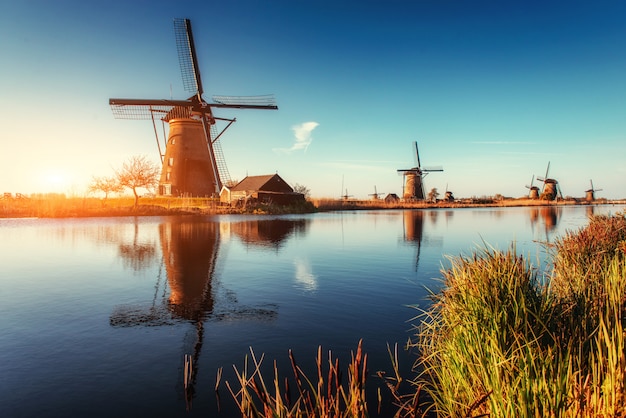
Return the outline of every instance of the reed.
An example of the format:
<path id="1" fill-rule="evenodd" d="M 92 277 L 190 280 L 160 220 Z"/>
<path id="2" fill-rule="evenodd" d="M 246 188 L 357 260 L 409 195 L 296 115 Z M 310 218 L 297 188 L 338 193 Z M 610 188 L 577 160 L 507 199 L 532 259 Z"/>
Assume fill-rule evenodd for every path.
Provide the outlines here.
<path id="1" fill-rule="evenodd" d="M 235 389 L 227 380 L 226 385 L 237 405 L 243 417 L 318 417 L 322 418 L 339 417 L 367 417 L 368 413 L 365 395 L 365 388 L 367 377 L 367 356 L 362 349 L 362 341 L 360 341 L 348 367 L 347 382 L 343 383 L 338 359 L 334 358 L 329 350 L 326 361 L 319 346 L 316 360 L 317 372 L 316 380 L 309 379 L 298 365 L 293 352 L 288 351 L 293 375 L 291 382 L 288 378 L 281 379 L 275 361 L 273 366 L 274 377 L 272 382 L 266 382 L 261 371 L 264 356 L 258 358 L 251 347 L 250 357 L 246 357 L 242 371 L 234 367 L 239 389 Z"/>
<path id="2" fill-rule="evenodd" d="M 414 341 L 408 344 L 421 352 L 416 365 L 422 371 L 415 383 L 416 387 L 424 388 L 432 402 L 431 409 L 437 416 L 462 417 L 490 416 L 495 417 L 615 417 L 626 416 L 626 353 L 624 343 L 624 328 L 626 317 L 626 220 L 622 214 L 611 217 L 594 217 L 583 230 L 566 234 L 551 247 L 553 263 L 547 277 L 539 279 L 537 270 L 511 249 L 504 252 L 488 249 L 471 257 L 454 258 L 449 269 L 443 273 L 443 291 L 432 295 L 433 305 L 420 314 Z"/>

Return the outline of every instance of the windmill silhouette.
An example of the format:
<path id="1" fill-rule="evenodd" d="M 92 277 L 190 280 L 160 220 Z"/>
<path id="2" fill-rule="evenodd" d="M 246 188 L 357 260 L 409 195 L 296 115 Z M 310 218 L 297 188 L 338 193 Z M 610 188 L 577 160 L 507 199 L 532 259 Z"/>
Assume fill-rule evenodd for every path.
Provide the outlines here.
<path id="1" fill-rule="evenodd" d="M 585 200 L 589 202 L 591 202 L 595 201 L 595 192 L 601 191 L 604 189 L 595 189 L 593 184 L 592 180 L 590 180 L 590 184 L 591 188 L 585 191 L 586 195 Z"/>
<path id="2" fill-rule="evenodd" d="M 531 180 L 530 185 L 526 185 L 525 187 L 529 189 L 529 195 L 528 197 L 535 200 L 539 198 L 539 187 L 535 186 L 534 184 L 535 176 L 533 175 Z"/>
<path id="3" fill-rule="evenodd" d="M 549 173 L 550 166 L 550 162 L 548 162 L 546 173 L 544 177 L 537 177 L 537 180 L 543 182 L 543 185 L 540 197 L 542 199 L 551 201 L 557 199 L 557 196 L 560 196 L 562 200 L 563 198 L 559 184 L 557 180 L 548 177 Z"/>
<path id="4" fill-rule="evenodd" d="M 204 92 L 190 20 L 176 18 L 174 22 L 175 36 L 184 89 L 194 94 L 186 100 L 132 99 L 108 99 L 114 115 L 117 119 L 152 120 L 162 164 L 158 195 L 214 196 L 219 193 L 223 185 L 231 181 L 219 141 L 221 135 L 237 120 L 215 116 L 214 109 L 261 109 L 274 110 L 278 109 L 273 95 L 239 97 L 229 96 L 212 96 L 213 102 L 207 103 L 202 96 Z M 162 120 L 164 132 L 166 123 L 169 128 L 164 154 L 158 138 L 156 120 Z M 218 129 L 217 120 L 222 127 Z"/>
<path id="5" fill-rule="evenodd" d="M 455 199 L 452 191 L 448 190 L 448 184 L 446 184 L 446 188 L 444 196 L 444 200 L 448 202 L 453 202 Z"/>
<path id="6" fill-rule="evenodd" d="M 377 192 L 377 189 L 375 185 L 374 187 L 374 193 L 368 195 L 372 197 L 372 200 L 379 200 L 381 195 L 385 193 L 381 193 Z"/>
<path id="7" fill-rule="evenodd" d="M 403 174 L 404 182 L 404 192 L 403 196 L 405 200 L 425 200 L 425 193 L 424 189 L 423 178 L 431 172 L 443 172 L 443 167 L 421 167 L 421 165 L 417 142 L 415 141 L 414 143 L 416 166 L 408 169 L 398 169 L 397 172 Z"/>

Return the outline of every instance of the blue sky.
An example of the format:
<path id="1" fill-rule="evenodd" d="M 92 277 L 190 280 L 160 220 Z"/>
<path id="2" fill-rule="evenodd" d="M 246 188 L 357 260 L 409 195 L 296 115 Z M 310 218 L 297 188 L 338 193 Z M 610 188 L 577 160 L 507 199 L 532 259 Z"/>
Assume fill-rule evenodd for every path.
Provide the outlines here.
<path id="1" fill-rule="evenodd" d="M 458 197 L 502 195 L 516 197 L 525 195 L 532 176 L 543 176 L 550 161 L 550 176 L 558 180 L 564 195 L 582 197 L 592 178 L 599 197 L 626 198 L 626 3 L 621 1 L 448 1 L 444 0 L 278 1 L 269 0 L 197 1 L 111 1 L 103 2 L 6 0 L 0 3 L 0 116 L 2 123 L 0 166 L 0 192 L 60 192 L 83 195 L 92 176 L 109 175 L 133 154 L 159 160 L 151 122 L 114 119 L 107 102 L 110 97 L 145 98 L 187 98 L 182 85 L 171 19 L 182 16 L 191 19 L 207 101 L 214 95 L 275 94 L 279 111 L 236 110 L 217 113 L 238 120 L 224 135 L 222 145 L 232 179 L 277 172 L 289 183 L 306 185 L 314 197 L 338 197 L 344 192 L 365 200 L 373 192 L 401 194 L 402 178 L 395 170 L 415 165 L 411 143 L 418 141 L 422 166 L 442 165 L 445 171 L 428 174 L 425 188 L 449 189 Z"/>

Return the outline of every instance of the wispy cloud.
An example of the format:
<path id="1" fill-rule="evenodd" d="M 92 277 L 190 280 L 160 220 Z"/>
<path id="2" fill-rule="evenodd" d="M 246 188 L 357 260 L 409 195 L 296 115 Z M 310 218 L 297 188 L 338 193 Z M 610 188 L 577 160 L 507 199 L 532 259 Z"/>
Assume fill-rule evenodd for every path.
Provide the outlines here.
<path id="1" fill-rule="evenodd" d="M 302 150 L 306 151 L 313 140 L 312 135 L 312 131 L 320 124 L 314 121 L 304 122 L 304 123 L 292 126 L 292 131 L 294 132 L 295 140 L 294 144 L 289 148 L 274 148 L 275 152 L 287 153 L 291 153 L 295 151 Z"/>
<path id="2" fill-rule="evenodd" d="M 533 145 L 537 143 L 535 142 L 521 141 L 472 141 L 469 143 L 473 144 L 482 145 Z"/>

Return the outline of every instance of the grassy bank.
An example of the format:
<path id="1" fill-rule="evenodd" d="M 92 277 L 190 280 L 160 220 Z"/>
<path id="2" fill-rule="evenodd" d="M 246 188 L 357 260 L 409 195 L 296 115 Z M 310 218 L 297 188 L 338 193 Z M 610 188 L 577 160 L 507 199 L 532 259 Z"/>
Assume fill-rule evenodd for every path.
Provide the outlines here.
<path id="1" fill-rule="evenodd" d="M 219 199 L 203 198 L 145 197 L 139 198 L 139 205 L 134 207 L 134 197 L 120 197 L 110 198 L 105 200 L 91 197 L 66 197 L 62 195 L 50 195 L 37 197 L 5 199 L 0 200 L 0 218 L 23 218 L 27 217 L 46 218 L 93 217 L 136 216 L 147 216 L 209 214 L 261 214 L 306 213 L 315 211 L 315 207 L 309 202 L 296 206 L 281 206 L 269 204 L 250 204 L 245 207 L 232 207 L 220 203 Z"/>
<path id="2" fill-rule="evenodd" d="M 626 219 L 623 215 L 593 217 L 586 228 L 565 235 L 549 248 L 552 258 L 550 271 L 541 273 L 513 250 L 503 252 L 487 249 L 481 253 L 453 258 L 451 267 L 443 273 L 443 290 L 432 295 L 433 304 L 416 319 L 415 337 L 407 348 L 419 353 L 415 365 L 417 376 L 411 383 L 412 391 L 400 393 L 400 384 L 407 379 L 398 375 L 397 358 L 390 349 L 391 373 L 373 372 L 366 369 L 367 357 L 359 345 L 348 367 L 348 382 L 342 382 L 339 364 L 331 356 L 324 362 L 320 353 L 316 362 L 319 374 L 310 379 L 304 376 L 292 357 L 294 382 L 279 377 L 278 370 L 274 369 L 274 378 L 268 381 L 260 374 L 260 360 L 252 354 L 252 362 L 247 361 L 235 385 L 227 384 L 244 417 L 366 417 L 375 402 L 366 402 L 364 386 L 369 379 L 380 378 L 389 390 L 399 417 L 626 417 L 626 353 L 624 328 L 626 324 Z"/>
<path id="3" fill-rule="evenodd" d="M 434 305 L 421 316 L 414 345 L 422 353 L 417 366 L 422 372 L 418 381 L 432 399 L 432 409 L 437 416 L 456 417 L 479 416 L 506 417 L 626 417 L 626 355 L 624 341 L 626 303 L 626 221 L 623 215 L 612 217 L 594 217 L 585 229 L 567 234 L 550 247 L 552 267 L 548 277 L 539 277 L 537 271 L 521 257 L 509 252 L 491 251 L 454 259 L 451 268 L 444 273 L 444 291 L 433 296 Z"/>

